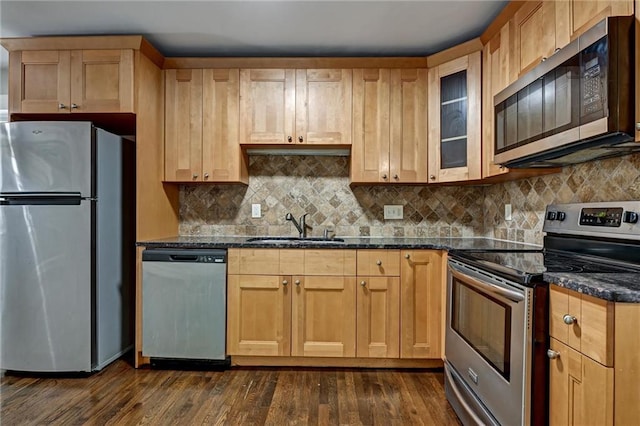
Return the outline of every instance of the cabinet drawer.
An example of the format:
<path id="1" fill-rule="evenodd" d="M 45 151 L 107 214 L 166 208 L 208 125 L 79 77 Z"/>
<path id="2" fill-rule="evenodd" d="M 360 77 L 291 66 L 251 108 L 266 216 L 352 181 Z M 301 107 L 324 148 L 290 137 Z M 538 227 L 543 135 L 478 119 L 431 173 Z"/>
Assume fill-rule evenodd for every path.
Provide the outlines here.
<path id="1" fill-rule="evenodd" d="M 279 275 L 279 268 L 280 250 L 276 249 L 230 249 L 228 252 L 228 274 L 244 274 Z"/>
<path id="2" fill-rule="evenodd" d="M 304 275 L 311 275 L 347 276 L 356 276 L 356 250 L 318 250 L 308 249 L 304 251 Z"/>
<path id="3" fill-rule="evenodd" d="M 357 250 L 357 275 L 368 276 L 399 276 L 400 270 L 400 250 Z"/>
<path id="4" fill-rule="evenodd" d="M 555 286 L 551 286 L 550 293 L 550 335 L 563 343 L 602 364 L 608 366 L 613 366 L 614 303 Z"/>

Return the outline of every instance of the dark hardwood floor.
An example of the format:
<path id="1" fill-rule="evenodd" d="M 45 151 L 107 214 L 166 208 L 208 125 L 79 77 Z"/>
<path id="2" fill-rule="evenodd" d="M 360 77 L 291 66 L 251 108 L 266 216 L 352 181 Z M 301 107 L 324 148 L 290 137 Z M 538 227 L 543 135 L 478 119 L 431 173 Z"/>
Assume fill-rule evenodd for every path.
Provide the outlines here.
<path id="1" fill-rule="evenodd" d="M 327 424 L 403 425 L 407 424 L 458 425 L 458 420 L 444 397 L 442 372 L 427 370 L 394 370 L 306 368 L 235 368 L 225 371 L 137 370 L 120 359 L 99 373 L 84 378 L 41 378 L 6 375 L 0 383 L 0 425 L 54 424 L 58 425 L 89 424 L 159 425 L 170 424 L 184 425 L 203 424 L 252 425 Z"/>

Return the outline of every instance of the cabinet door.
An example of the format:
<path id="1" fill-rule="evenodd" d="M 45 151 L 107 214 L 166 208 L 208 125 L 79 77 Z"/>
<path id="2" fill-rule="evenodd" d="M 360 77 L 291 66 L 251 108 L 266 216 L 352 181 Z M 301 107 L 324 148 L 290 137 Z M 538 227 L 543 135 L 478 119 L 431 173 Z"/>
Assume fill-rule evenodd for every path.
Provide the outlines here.
<path id="1" fill-rule="evenodd" d="M 277 144 L 294 143 L 295 97 L 295 70 L 286 69 L 242 69 L 240 73 L 240 114 L 242 123 L 240 129 L 240 144 Z"/>
<path id="2" fill-rule="evenodd" d="M 68 113 L 70 109 L 70 51 L 16 51 L 10 53 L 10 88 L 9 92 L 10 98 L 9 105 L 10 113 Z"/>
<path id="3" fill-rule="evenodd" d="M 509 85 L 509 75 L 508 56 L 505 52 L 508 50 L 509 24 L 506 24 L 501 31 L 492 38 L 483 48 L 482 77 L 482 108 L 483 112 L 482 121 L 482 152 L 483 158 L 482 177 L 485 178 L 502 174 L 507 173 L 508 169 L 505 167 L 497 165 L 494 161 L 495 147 L 495 121 L 494 96 Z"/>
<path id="4" fill-rule="evenodd" d="M 134 97 L 133 84 L 134 79 L 133 50 L 129 49 L 115 49 L 111 50 L 71 50 L 71 111 L 84 113 L 95 112 L 133 112 Z"/>
<path id="5" fill-rule="evenodd" d="M 202 176 L 204 181 L 229 182 L 248 181 L 246 160 L 241 151 L 239 143 L 239 69 L 204 69 L 203 73 L 202 128 Z"/>
<path id="6" fill-rule="evenodd" d="M 427 155 L 428 148 L 427 137 L 428 130 L 427 109 L 427 69 L 395 69 L 391 71 L 390 112 L 390 131 L 391 135 L 390 150 L 390 181 L 396 183 L 423 183 L 427 181 L 428 160 Z"/>
<path id="7" fill-rule="evenodd" d="M 591 27 L 603 19 L 609 16 L 625 16 L 632 15 L 634 10 L 633 0 L 570 0 L 565 8 L 569 15 L 563 19 L 568 20 L 569 36 L 570 40 L 574 40 Z"/>
<path id="8" fill-rule="evenodd" d="M 384 182 L 389 182 L 389 150 L 390 146 L 389 119 L 389 69 L 354 69 L 353 74 L 353 137 L 351 157 L 351 182 L 357 183 Z"/>
<path id="9" fill-rule="evenodd" d="M 429 182 L 451 182 L 477 179 L 481 178 L 481 123 L 480 116 L 481 98 L 480 94 L 481 80 L 481 52 L 477 52 L 429 69 Z"/>
<path id="10" fill-rule="evenodd" d="M 441 251 L 402 251 L 401 266 L 401 358 L 441 358 L 442 299 L 444 282 Z"/>
<path id="11" fill-rule="evenodd" d="M 386 358 L 399 358 L 400 311 L 400 281 L 398 277 L 376 277 L 358 276 L 357 281 L 357 337 L 357 357 Z"/>
<path id="12" fill-rule="evenodd" d="M 227 326 L 227 352 L 231 355 L 274 356 L 290 356 L 291 309 L 291 294 L 290 289 L 291 277 L 283 276 L 243 275 L 228 275 Z"/>
<path id="13" fill-rule="evenodd" d="M 613 425 L 613 396 L 614 374 L 613 368 L 605 367 L 554 339 L 550 338 L 550 349 L 556 352 L 556 357 L 550 360 L 549 395 L 549 422 L 550 426 L 559 425 Z"/>
<path id="14" fill-rule="evenodd" d="M 320 144 L 325 145 L 351 145 L 352 121 L 352 71 L 345 69 L 306 69 L 296 71 L 296 112 L 296 143 Z"/>
<path id="15" fill-rule="evenodd" d="M 187 182 L 192 181 L 202 181 L 202 70 L 181 69 L 177 70 L 170 69 L 165 71 L 165 181 Z"/>
<path id="16" fill-rule="evenodd" d="M 294 277 L 292 312 L 292 341 L 291 356 L 341 357 L 354 357 L 356 352 L 356 308 L 355 277 L 323 276 L 312 276 Z"/>
<path id="17" fill-rule="evenodd" d="M 540 63 L 545 59 L 553 54 L 556 47 L 556 37 L 555 2 L 549 1 L 528 1 L 517 11 L 512 21 L 517 53 L 514 57 L 519 75 L 526 73 L 532 68 Z"/>

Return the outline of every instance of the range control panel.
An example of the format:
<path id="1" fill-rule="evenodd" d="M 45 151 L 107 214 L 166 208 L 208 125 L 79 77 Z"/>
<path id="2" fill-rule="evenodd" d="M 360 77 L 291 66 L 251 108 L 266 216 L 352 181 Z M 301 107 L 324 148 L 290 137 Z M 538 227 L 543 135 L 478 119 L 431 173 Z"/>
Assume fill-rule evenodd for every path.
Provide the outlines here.
<path id="1" fill-rule="evenodd" d="M 621 225 L 623 217 L 623 208 L 582 208 L 579 220 L 579 225 L 592 226 L 618 227 Z"/>
<path id="2" fill-rule="evenodd" d="M 626 201 L 624 202 L 609 202 L 565 204 L 549 205 L 546 210 L 543 231 L 550 233 L 588 235 L 609 238 L 628 238 L 640 240 L 640 201 Z"/>

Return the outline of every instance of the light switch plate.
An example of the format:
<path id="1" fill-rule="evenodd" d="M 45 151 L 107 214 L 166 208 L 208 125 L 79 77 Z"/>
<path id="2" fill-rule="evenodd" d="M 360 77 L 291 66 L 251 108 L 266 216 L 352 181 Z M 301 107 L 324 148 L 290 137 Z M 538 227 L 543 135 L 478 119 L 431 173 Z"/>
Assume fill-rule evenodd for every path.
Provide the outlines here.
<path id="1" fill-rule="evenodd" d="M 252 218 L 260 218 L 261 216 L 261 204 L 252 204 Z"/>
<path id="2" fill-rule="evenodd" d="M 387 220 L 389 219 L 394 220 L 403 219 L 403 205 L 384 205 L 384 219 Z"/>

